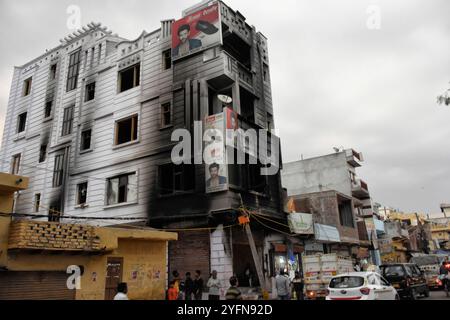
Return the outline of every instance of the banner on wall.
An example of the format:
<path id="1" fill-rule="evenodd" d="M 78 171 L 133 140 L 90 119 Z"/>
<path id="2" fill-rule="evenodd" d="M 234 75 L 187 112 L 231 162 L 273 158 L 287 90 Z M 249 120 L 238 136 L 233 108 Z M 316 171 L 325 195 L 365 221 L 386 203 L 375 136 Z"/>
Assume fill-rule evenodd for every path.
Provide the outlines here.
<path id="1" fill-rule="evenodd" d="M 225 153 L 224 132 L 224 113 L 217 113 L 219 114 L 212 115 L 205 118 L 204 130 L 204 135 L 206 139 L 204 151 L 205 169 L 205 187 L 206 193 L 210 193 L 227 190 L 228 188 L 228 170 Z"/>
<path id="2" fill-rule="evenodd" d="M 221 21 L 220 16 L 219 3 L 217 2 L 212 5 L 188 15 L 174 22 L 172 26 L 172 61 L 206 49 L 208 48 L 222 43 Z"/>
<path id="3" fill-rule="evenodd" d="M 297 234 L 314 234 L 314 232 L 312 214 L 304 213 L 299 213 L 295 212 L 287 215 L 288 219 L 288 222 L 291 232 Z"/>

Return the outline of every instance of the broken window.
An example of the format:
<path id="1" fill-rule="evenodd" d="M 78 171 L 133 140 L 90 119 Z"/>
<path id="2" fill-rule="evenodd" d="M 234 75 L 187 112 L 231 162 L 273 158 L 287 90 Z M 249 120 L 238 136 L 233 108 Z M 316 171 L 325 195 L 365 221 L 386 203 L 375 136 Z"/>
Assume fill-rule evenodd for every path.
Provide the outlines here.
<path id="1" fill-rule="evenodd" d="M 240 100 L 241 112 L 241 116 L 251 123 L 255 122 L 255 110 L 254 104 L 255 98 L 253 94 L 246 90 L 241 87 L 240 88 Z"/>
<path id="2" fill-rule="evenodd" d="M 107 186 L 107 205 L 110 205 L 137 201 L 137 176 L 135 172 L 132 173 L 118 176 L 108 179 Z"/>
<path id="3" fill-rule="evenodd" d="M 271 130 L 274 129 L 274 124 L 273 115 L 269 113 L 267 113 L 267 130 Z"/>
<path id="4" fill-rule="evenodd" d="M 23 96 L 27 96 L 29 95 L 31 91 L 32 77 L 29 78 L 24 81 L 23 90 Z"/>
<path id="5" fill-rule="evenodd" d="M 69 60 L 69 64 L 66 89 L 67 92 L 72 90 L 76 88 L 77 86 L 79 72 L 80 62 L 81 50 L 77 50 L 77 51 L 71 54 Z"/>
<path id="6" fill-rule="evenodd" d="M 57 64 L 55 63 L 56 64 L 52 64 L 50 67 L 50 80 L 54 80 L 56 78 Z"/>
<path id="7" fill-rule="evenodd" d="M 351 200 L 340 200 L 338 206 L 340 221 L 341 225 L 344 226 L 354 228 L 353 209 Z"/>
<path id="8" fill-rule="evenodd" d="M 34 212 L 39 212 L 41 199 L 41 195 L 42 194 L 39 193 L 35 194 L 34 201 Z"/>
<path id="9" fill-rule="evenodd" d="M 47 150 L 47 144 L 43 144 L 40 146 L 39 159 L 39 163 L 41 163 L 45 161 L 46 160 Z"/>
<path id="10" fill-rule="evenodd" d="M 96 83 L 94 82 L 92 82 L 86 85 L 85 94 L 85 102 L 93 100 L 95 97 L 95 91 Z"/>
<path id="11" fill-rule="evenodd" d="M 265 63 L 263 66 L 263 80 L 266 82 L 268 82 L 270 78 L 269 77 L 269 69 L 267 65 Z"/>
<path id="12" fill-rule="evenodd" d="M 161 195 L 171 194 L 179 192 L 184 192 L 194 190 L 195 182 L 195 169 L 194 165 L 183 164 L 181 165 L 175 165 L 170 163 L 159 166 L 158 174 L 159 180 L 159 190 Z"/>
<path id="13" fill-rule="evenodd" d="M 54 170 L 53 173 L 52 187 L 57 187 L 61 186 L 63 182 L 64 164 L 64 154 L 60 154 L 55 156 Z"/>
<path id="14" fill-rule="evenodd" d="M 88 183 L 86 182 L 84 182 L 77 185 L 77 192 L 76 203 L 77 205 L 81 205 L 86 204 L 87 200 L 87 191 Z"/>
<path id="15" fill-rule="evenodd" d="M 165 127 L 171 125 L 172 123 L 171 107 L 171 103 L 169 102 L 161 105 L 161 127 Z"/>
<path id="16" fill-rule="evenodd" d="M 82 131 L 81 136 L 81 138 L 80 151 L 89 150 L 91 147 L 91 129 L 86 130 Z"/>
<path id="17" fill-rule="evenodd" d="M 167 70 L 171 68 L 171 62 L 172 64 L 171 57 L 171 49 L 169 49 L 162 52 L 162 54 L 163 70 Z"/>
<path id="18" fill-rule="evenodd" d="M 17 154 L 12 157 L 11 170 L 11 174 L 17 174 L 19 173 L 21 158 L 21 154 Z"/>
<path id="19" fill-rule="evenodd" d="M 137 140 L 137 131 L 138 119 L 138 115 L 134 115 L 134 116 L 121 120 L 120 120 L 116 122 L 115 134 L 115 145 L 119 145 L 125 143 Z"/>
<path id="20" fill-rule="evenodd" d="M 21 133 L 21 132 L 25 131 L 26 126 L 27 112 L 25 112 L 21 114 L 18 116 L 17 130 L 17 133 Z"/>
<path id="21" fill-rule="evenodd" d="M 63 119 L 62 132 L 61 136 L 65 136 L 66 135 L 71 134 L 72 130 L 73 121 L 74 113 L 74 106 L 71 106 L 64 109 Z"/>
<path id="22" fill-rule="evenodd" d="M 119 93 L 133 88 L 137 86 L 139 86 L 140 78 L 140 64 L 136 64 L 136 65 L 130 67 L 123 70 L 119 71 Z"/>
<path id="23" fill-rule="evenodd" d="M 59 222 L 60 220 L 61 213 L 60 210 L 60 206 L 58 205 L 51 205 L 49 209 L 48 216 L 48 221 L 51 222 Z"/>
<path id="24" fill-rule="evenodd" d="M 51 116 L 52 110 L 53 101 L 51 100 L 46 102 L 45 107 L 44 118 L 47 118 Z"/>

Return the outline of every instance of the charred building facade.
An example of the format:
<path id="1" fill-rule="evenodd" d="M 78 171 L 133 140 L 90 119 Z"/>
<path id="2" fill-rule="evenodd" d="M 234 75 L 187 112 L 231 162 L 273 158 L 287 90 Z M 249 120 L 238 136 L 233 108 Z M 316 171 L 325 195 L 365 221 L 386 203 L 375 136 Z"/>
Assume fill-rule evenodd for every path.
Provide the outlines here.
<path id="1" fill-rule="evenodd" d="M 261 175 L 264 163 L 226 164 L 220 174 L 226 180 L 226 187 L 208 191 L 209 166 L 204 164 L 174 164 L 170 153 L 178 142 L 171 139 L 175 129 L 186 129 L 195 136 L 196 120 L 203 123 L 213 115 L 225 116 L 223 96 L 233 101 L 225 106 L 235 114 L 238 127 L 244 129 L 266 130 L 269 140 L 278 138 L 270 133 L 274 126 L 267 38 L 252 26 L 248 25 L 244 16 L 220 1 L 203 2 L 184 11 L 181 19 L 161 20 L 161 28 L 149 33 L 145 31 L 134 41 L 121 38 L 99 24 L 92 23 L 62 40 L 60 45 L 26 64 L 15 68 L 12 82 L 0 157 L 0 170 L 30 177 L 29 188 L 16 196 L 15 213 L 36 214 L 36 220 L 75 222 L 78 217 L 93 225 L 148 225 L 155 228 L 179 231 L 179 240 L 168 246 L 169 270 L 188 271 L 201 270 L 206 277 L 214 268 L 224 281 L 234 273 L 241 277 L 241 284 L 258 281 L 247 235 L 237 223 L 243 207 L 266 218 L 264 225 L 250 218 L 252 231 L 262 269 L 266 278 L 275 272 L 272 261 L 274 243 L 286 244 L 286 239 L 270 227 L 285 222 L 280 174 Z M 250 281 L 244 275 L 248 269 L 255 277 Z M 253 157 L 250 151 L 245 157 Z"/>

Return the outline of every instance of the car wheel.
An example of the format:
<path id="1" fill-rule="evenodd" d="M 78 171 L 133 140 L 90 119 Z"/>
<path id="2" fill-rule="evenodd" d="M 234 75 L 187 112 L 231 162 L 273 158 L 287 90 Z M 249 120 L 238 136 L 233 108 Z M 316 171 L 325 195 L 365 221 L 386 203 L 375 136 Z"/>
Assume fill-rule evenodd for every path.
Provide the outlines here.
<path id="1" fill-rule="evenodd" d="M 413 300 L 417 300 L 418 296 L 417 298 L 417 294 L 416 289 L 411 289 L 410 294 L 410 299 Z"/>

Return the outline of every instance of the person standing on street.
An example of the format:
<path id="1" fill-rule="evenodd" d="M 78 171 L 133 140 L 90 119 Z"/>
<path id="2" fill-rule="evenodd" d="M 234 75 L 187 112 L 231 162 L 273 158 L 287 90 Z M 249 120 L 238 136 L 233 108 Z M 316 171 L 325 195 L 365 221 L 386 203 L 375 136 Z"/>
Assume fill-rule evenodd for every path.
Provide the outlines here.
<path id="1" fill-rule="evenodd" d="M 234 276 L 232 276 L 229 281 L 231 286 L 229 286 L 231 287 L 227 290 L 225 299 L 228 300 L 242 300 L 241 292 L 240 291 L 237 287 L 238 285 L 238 281 L 236 277 Z"/>
<path id="2" fill-rule="evenodd" d="M 121 282 L 123 283 L 119 283 L 117 289 L 118 293 L 115 295 L 114 300 L 129 300 L 129 299 L 127 295 L 128 289 L 127 287 L 127 283 Z"/>
<path id="3" fill-rule="evenodd" d="M 296 270 L 294 279 L 292 281 L 294 291 L 296 295 L 297 300 L 304 300 L 303 291 L 303 289 L 304 285 L 303 280 L 300 276 L 300 273 L 297 271 Z"/>
<path id="4" fill-rule="evenodd" d="M 186 272 L 185 277 L 184 289 L 185 295 L 185 300 L 192 300 L 192 295 L 194 292 L 194 282 L 191 277 L 191 273 L 190 272 Z"/>
<path id="5" fill-rule="evenodd" d="M 209 288 L 209 300 L 220 300 L 220 290 L 221 286 L 220 281 L 217 277 L 217 271 L 213 269 L 212 274 L 207 283 L 207 287 Z"/>
<path id="6" fill-rule="evenodd" d="M 172 280 L 169 285 L 169 288 L 167 294 L 167 299 L 170 300 L 178 300 L 178 291 L 175 287 L 175 282 L 176 281 Z"/>
<path id="7" fill-rule="evenodd" d="M 279 275 L 276 276 L 275 280 L 278 297 L 281 300 L 289 300 L 290 284 L 290 282 L 283 269 L 281 269 Z"/>
<path id="8" fill-rule="evenodd" d="M 200 270 L 196 270 L 195 272 L 194 287 L 194 296 L 195 300 L 202 300 L 202 297 L 204 284 L 203 280 L 201 276 L 201 272 Z"/>

